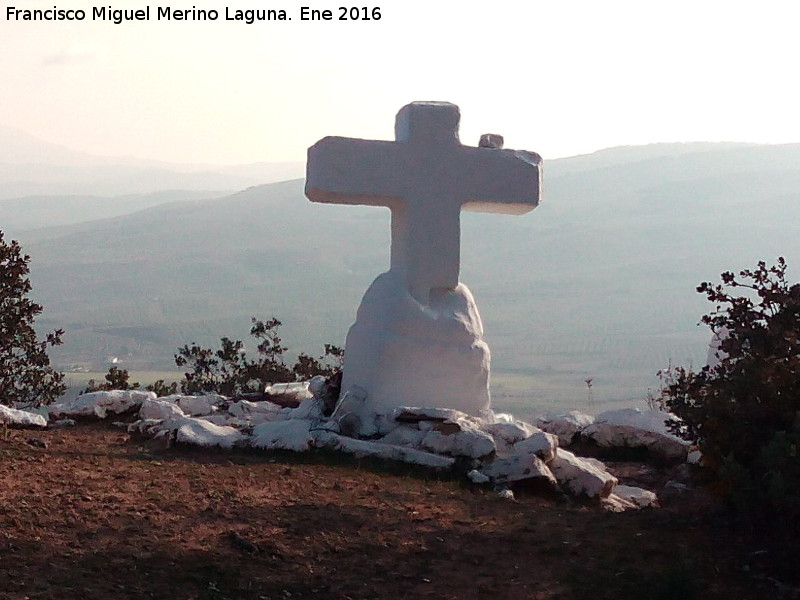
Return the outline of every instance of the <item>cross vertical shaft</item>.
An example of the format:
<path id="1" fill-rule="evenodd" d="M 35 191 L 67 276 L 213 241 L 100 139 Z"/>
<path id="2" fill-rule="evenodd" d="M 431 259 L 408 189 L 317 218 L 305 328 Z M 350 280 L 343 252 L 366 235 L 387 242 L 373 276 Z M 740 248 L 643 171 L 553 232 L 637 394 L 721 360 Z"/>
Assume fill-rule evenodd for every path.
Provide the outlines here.
<path id="1" fill-rule="evenodd" d="M 539 155 L 492 148 L 474 148 L 461 145 L 458 138 L 459 108 L 449 103 L 424 102 L 407 105 L 398 114 L 395 128 L 396 142 L 383 142 L 333 137 L 325 138 L 309 149 L 306 192 L 311 201 L 348 204 L 388 205 L 392 212 L 391 270 L 401 274 L 410 293 L 424 304 L 431 289 L 452 289 L 458 284 L 460 264 L 460 211 L 465 204 L 475 211 L 518 213 L 530 211 L 537 205 L 539 196 Z"/>

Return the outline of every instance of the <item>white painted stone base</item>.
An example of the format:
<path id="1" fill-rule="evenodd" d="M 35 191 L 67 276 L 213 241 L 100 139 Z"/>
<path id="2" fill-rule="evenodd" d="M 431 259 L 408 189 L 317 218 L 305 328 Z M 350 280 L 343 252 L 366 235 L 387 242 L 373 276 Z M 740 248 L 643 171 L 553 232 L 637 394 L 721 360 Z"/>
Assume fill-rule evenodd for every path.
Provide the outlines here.
<path id="1" fill-rule="evenodd" d="M 398 406 L 433 406 L 457 409 L 473 416 L 483 416 L 490 407 L 489 381 L 490 365 L 490 351 L 483 339 L 483 326 L 472 295 L 465 285 L 460 284 L 454 289 L 432 290 L 426 302 L 421 302 L 407 291 L 399 275 L 390 271 L 379 276 L 366 292 L 358 311 L 356 321 L 347 335 L 342 388 L 343 402 L 338 414 L 352 413 L 360 417 L 362 435 L 373 434 L 375 415 L 388 415 Z"/>

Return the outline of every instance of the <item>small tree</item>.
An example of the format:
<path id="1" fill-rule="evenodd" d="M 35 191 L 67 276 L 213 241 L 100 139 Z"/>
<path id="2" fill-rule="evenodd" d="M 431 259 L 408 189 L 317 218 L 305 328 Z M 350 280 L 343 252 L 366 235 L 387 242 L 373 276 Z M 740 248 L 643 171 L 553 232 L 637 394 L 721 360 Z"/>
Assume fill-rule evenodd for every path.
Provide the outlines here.
<path id="1" fill-rule="evenodd" d="M 188 366 L 190 370 L 184 374 L 184 378 L 181 384 L 181 391 L 186 394 L 215 392 L 226 395 L 233 395 L 242 391 L 242 387 L 248 382 L 244 378 L 245 361 L 242 342 L 223 337 L 221 341 L 221 348 L 216 351 L 211 349 L 203 348 L 196 344 L 182 346 L 174 357 L 176 365 L 180 367 Z"/>
<path id="2" fill-rule="evenodd" d="M 99 383 L 92 379 L 87 382 L 87 387 L 82 393 L 86 393 L 105 390 L 123 390 L 136 389 L 140 386 L 138 382 L 132 383 L 129 382 L 129 372 L 125 369 L 120 369 L 115 366 L 111 366 L 105 376 L 105 383 Z"/>
<path id="3" fill-rule="evenodd" d="M 294 381 L 295 377 L 291 369 L 285 363 L 284 354 L 288 348 L 283 346 L 278 331 L 282 323 L 279 319 L 273 318 L 267 321 L 251 318 L 252 324 L 250 334 L 258 341 L 257 348 L 259 357 L 256 361 L 245 362 L 243 373 L 243 378 L 247 378 L 245 382 L 256 381 L 261 384 Z"/>
<path id="4" fill-rule="evenodd" d="M 325 344 L 325 355 L 317 359 L 302 353 L 292 367 L 287 366 L 284 356 L 287 348 L 283 346 L 278 330 L 283 323 L 275 318 L 265 321 L 253 318 L 250 334 L 257 340 L 258 359 L 252 361 L 247 358 L 243 342 L 225 337 L 221 338 L 221 347 L 217 350 L 203 348 L 196 344 L 184 345 L 174 357 L 178 367 L 190 367 L 181 384 L 182 393 L 205 393 L 212 392 L 230 396 L 253 390 L 253 386 L 261 390 L 269 383 L 288 382 L 307 379 L 316 375 L 331 376 L 341 365 L 344 350 L 333 345 Z"/>
<path id="5" fill-rule="evenodd" d="M 300 353 L 292 370 L 298 380 L 306 380 L 318 375 L 328 378 L 333 376 L 336 372 L 341 370 L 343 365 L 344 350 L 337 346 L 325 343 L 323 356 L 315 358 L 304 353 Z"/>
<path id="6" fill-rule="evenodd" d="M 683 420 L 675 432 L 699 444 L 706 465 L 725 495 L 750 508 L 759 505 L 782 509 L 787 516 L 800 517 L 800 461 L 797 456 L 800 445 L 800 284 L 790 285 L 786 280 L 786 261 L 780 257 L 774 267 L 760 261 L 756 270 L 743 270 L 737 276 L 730 272 L 721 273 L 722 284 L 703 283 L 696 289 L 715 305 L 715 309 L 701 319 L 720 338 L 719 363 L 696 372 L 681 368 L 674 369 L 672 382 L 665 390 L 666 405 Z"/>
<path id="7" fill-rule="evenodd" d="M 178 381 L 173 381 L 167 384 L 164 379 L 159 379 L 145 387 L 146 390 L 154 392 L 158 397 L 162 397 L 177 394 L 178 388 Z"/>
<path id="8" fill-rule="evenodd" d="M 63 380 L 63 374 L 52 370 L 47 352 L 48 348 L 62 343 L 63 331 L 59 329 L 47 334 L 43 341 L 37 340 L 34 325 L 35 318 L 42 312 L 42 307 L 26 297 L 32 289 L 28 277 L 30 256 L 21 254 L 21 248 L 16 241 L 6 242 L 0 230 L 0 403 L 11 405 L 18 403 L 40 406 L 51 403 L 66 390 Z"/>
<path id="9" fill-rule="evenodd" d="M 86 393 L 98 391 L 119 390 L 135 390 L 141 387 L 138 382 L 131 383 L 129 372 L 125 369 L 120 369 L 115 366 L 111 366 L 105 376 L 105 382 L 98 382 L 91 378 L 87 383 L 87 386 L 82 393 Z M 178 385 L 176 381 L 167 384 L 164 379 L 160 379 L 144 387 L 145 390 L 154 392 L 159 397 L 176 394 Z"/>

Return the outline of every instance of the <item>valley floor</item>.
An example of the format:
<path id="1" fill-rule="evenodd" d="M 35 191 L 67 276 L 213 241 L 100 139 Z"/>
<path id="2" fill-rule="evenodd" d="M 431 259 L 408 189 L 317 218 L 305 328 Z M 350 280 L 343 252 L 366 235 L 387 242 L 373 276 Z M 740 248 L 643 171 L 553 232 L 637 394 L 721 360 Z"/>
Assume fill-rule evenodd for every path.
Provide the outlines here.
<path id="1" fill-rule="evenodd" d="M 711 599 L 792 597 L 760 568 L 774 557 L 740 538 L 723 524 L 708 517 L 697 498 L 684 498 L 658 509 L 615 514 L 520 489 L 514 502 L 464 483 L 333 457 L 163 447 L 163 442 L 132 437 L 123 430 L 105 423 L 83 423 L 71 428 L 40 431 L 12 430 L 0 442 L 0 600 L 45 599 L 267 599 L 322 598 L 333 600 L 380 598 L 495 599 Z M 618 463 L 619 475 L 636 470 Z"/>

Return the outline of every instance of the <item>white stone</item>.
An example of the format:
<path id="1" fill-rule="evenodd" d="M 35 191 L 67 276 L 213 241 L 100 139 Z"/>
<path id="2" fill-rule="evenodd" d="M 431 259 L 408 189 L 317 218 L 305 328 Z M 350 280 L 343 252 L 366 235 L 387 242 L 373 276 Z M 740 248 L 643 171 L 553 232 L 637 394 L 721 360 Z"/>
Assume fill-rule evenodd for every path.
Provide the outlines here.
<path id="1" fill-rule="evenodd" d="M 513 415 L 509 413 L 497 413 L 491 410 L 490 418 L 488 420 L 493 423 L 503 423 L 512 424 L 516 421 Z"/>
<path id="2" fill-rule="evenodd" d="M 312 397 L 312 393 L 309 390 L 309 382 L 289 382 L 287 383 L 279 383 L 268 386 L 265 390 L 265 394 L 292 396 L 301 401 Z"/>
<path id="3" fill-rule="evenodd" d="M 311 378 L 308 383 L 308 391 L 315 397 L 319 397 L 323 390 L 326 381 L 325 377 L 319 375 Z"/>
<path id="4" fill-rule="evenodd" d="M 131 423 L 127 424 L 120 422 L 115 422 L 114 425 L 126 428 L 128 433 L 137 433 L 154 437 L 161 432 L 170 432 L 176 429 L 184 420 L 166 421 L 158 419 L 139 419 Z"/>
<path id="5" fill-rule="evenodd" d="M 605 510 L 610 512 L 619 513 L 631 510 L 637 510 L 638 508 L 634 503 L 622 497 L 617 495 L 612 491 L 607 497 L 600 499 L 600 506 Z"/>
<path id="6" fill-rule="evenodd" d="M 202 416 L 209 415 L 216 410 L 216 405 L 220 403 L 222 397 L 215 395 L 206 395 L 198 396 L 182 395 L 177 397 L 177 405 L 187 414 L 193 416 Z"/>
<path id="7" fill-rule="evenodd" d="M 243 440 L 245 437 L 243 433 L 232 427 L 226 426 L 219 426 L 202 419 L 186 418 L 177 430 L 176 439 L 179 442 L 208 447 L 218 446 L 224 448 L 231 448 L 237 443 Z"/>
<path id="8" fill-rule="evenodd" d="M 590 457 L 579 457 L 588 464 L 592 465 L 599 470 L 603 471 L 607 471 L 607 466 L 600 460 L 596 458 Z"/>
<path id="9" fill-rule="evenodd" d="M 455 456 L 464 456 L 474 458 L 481 458 L 492 454 L 497 450 L 492 436 L 462 421 L 459 425 L 461 430 L 454 433 L 445 433 L 435 429 L 427 432 L 420 442 L 422 448 L 438 454 L 447 454 Z"/>
<path id="10" fill-rule="evenodd" d="M 603 447 L 644 447 L 654 454 L 667 459 L 686 459 L 690 443 L 669 432 L 666 425 L 667 421 L 676 422 L 680 419 L 674 415 L 661 411 L 628 408 L 605 412 L 597 416 L 594 423 L 583 430 L 581 435 Z"/>
<path id="11" fill-rule="evenodd" d="M 147 420 L 163 420 L 181 418 L 186 416 L 182 409 L 175 403 L 168 400 L 165 398 L 148 398 L 143 402 L 139 411 L 139 418 Z"/>
<path id="12" fill-rule="evenodd" d="M 594 417 L 579 411 L 571 411 L 567 413 L 550 417 L 543 417 L 536 420 L 536 425 L 544 431 L 557 435 L 560 445 L 567 446 L 573 442 L 576 435 L 595 421 Z"/>
<path id="13" fill-rule="evenodd" d="M 43 427 L 47 427 L 47 420 L 40 414 L 12 408 L 0 404 L 0 424 L 27 427 L 34 426 Z"/>
<path id="14" fill-rule="evenodd" d="M 497 458 L 482 467 L 480 471 L 496 484 L 503 484 L 532 479 L 541 479 L 555 487 L 556 479 L 551 471 L 539 457 L 534 454 L 520 454 L 501 458 Z"/>
<path id="15" fill-rule="evenodd" d="M 513 421 L 509 422 L 499 422 L 489 423 L 482 426 L 482 430 L 493 436 L 497 449 L 498 453 L 506 453 L 511 451 L 513 445 L 529 437 L 539 429 L 523 422 Z"/>
<path id="16" fill-rule="evenodd" d="M 555 457 L 558 446 L 558 439 L 556 435 L 541 431 L 537 431 L 528 437 L 518 442 L 513 445 L 511 451 L 516 454 L 535 454 L 545 462 L 549 462 Z"/>
<path id="17" fill-rule="evenodd" d="M 468 478 L 472 483 L 479 484 L 483 484 L 488 483 L 492 480 L 488 476 L 482 473 L 475 468 L 467 473 Z"/>
<path id="18" fill-rule="evenodd" d="M 236 427 L 240 427 L 244 424 L 235 417 L 231 417 L 230 415 L 222 413 L 214 413 L 216 414 L 204 415 L 197 418 L 218 425 L 226 425 Z"/>
<path id="19" fill-rule="evenodd" d="M 252 402 L 245 400 L 240 400 L 230 405 L 228 409 L 228 413 L 233 416 L 245 420 L 258 415 L 268 416 L 273 418 L 281 412 L 282 407 L 274 403 L 267 401 Z"/>
<path id="20" fill-rule="evenodd" d="M 622 485 L 616 485 L 611 493 L 629 502 L 638 508 L 652 507 L 658 505 L 658 500 L 657 496 L 654 492 L 638 487 Z"/>
<path id="21" fill-rule="evenodd" d="M 439 406 L 455 408 L 479 417 L 489 411 L 489 350 L 483 339 L 483 327 L 470 291 L 459 281 L 460 257 L 460 210 L 521 214 L 535 208 L 539 199 L 541 157 L 532 153 L 491 148 L 475 148 L 461 145 L 458 138 L 459 108 L 449 103 L 423 102 L 409 104 L 397 114 L 395 142 L 326 137 L 309 149 L 305 194 L 315 202 L 387 206 L 392 214 L 391 270 L 379 276 L 367 291 L 347 337 L 342 394 L 364 389 L 363 401 L 346 409 L 359 415 L 363 424 L 371 423 L 371 414 L 384 414 L 412 399 Z"/>
<path id="22" fill-rule="evenodd" d="M 561 486 L 576 496 L 586 496 L 590 498 L 606 498 L 618 482 L 616 478 L 605 470 L 598 467 L 596 463 L 577 457 L 572 453 L 563 449 L 559 448 L 554 459 L 548 465 Z"/>
<path id="23" fill-rule="evenodd" d="M 422 439 L 427 434 L 416 426 L 406 425 L 400 425 L 377 441 L 383 443 L 408 447 L 419 447 Z"/>
<path id="24" fill-rule="evenodd" d="M 499 497 L 505 500 L 515 501 L 515 497 L 514 493 L 511 489 L 505 488 L 506 489 L 501 489 L 497 491 Z"/>
<path id="25" fill-rule="evenodd" d="M 108 413 L 118 414 L 127 412 L 141 405 L 144 400 L 157 398 L 155 392 L 136 390 L 113 390 L 111 391 L 100 391 L 83 394 L 72 400 L 53 404 L 48 407 L 49 414 L 53 417 L 66 416 L 70 417 L 81 416 L 95 416 L 101 419 L 105 418 Z"/>
<path id="26" fill-rule="evenodd" d="M 317 421 L 323 418 L 322 407 L 317 399 L 312 397 L 303 400 L 298 407 L 292 409 L 286 416 L 287 419 L 304 419 Z"/>
<path id="27" fill-rule="evenodd" d="M 278 449 L 297 451 L 307 451 L 313 446 L 314 438 L 310 431 L 311 421 L 295 419 L 279 421 L 267 422 L 254 427 L 250 444 L 254 447 L 271 450 Z"/>
<path id="28" fill-rule="evenodd" d="M 455 458 L 443 456 L 406 447 L 366 440 L 361 440 L 339 435 L 331 432 L 318 432 L 316 436 L 318 445 L 327 447 L 359 457 L 369 456 L 382 459 L 398 461 L 436 469 L 449 469 L 455 464 Z"/>

